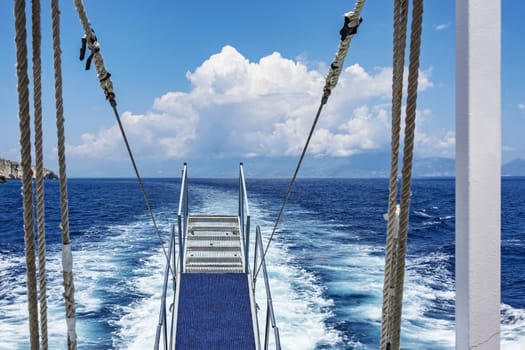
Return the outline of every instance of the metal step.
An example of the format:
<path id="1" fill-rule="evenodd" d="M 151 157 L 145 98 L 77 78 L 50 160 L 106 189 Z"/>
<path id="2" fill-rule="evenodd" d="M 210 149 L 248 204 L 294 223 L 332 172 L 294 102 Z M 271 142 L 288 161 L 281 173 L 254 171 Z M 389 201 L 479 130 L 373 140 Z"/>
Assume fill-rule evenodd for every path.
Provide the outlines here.
<path id="1" fill-rule="evenodd" d="M 236 246 L 225 246 L 221 247 L 213 246 L 199 246 L 195 247 L 188 247 L 186 256 L 241 256 L 241 251 L 240 247 Z"/>
<path id="2" fill-rule="evenodd" d="M 188 242 L 193 241 L 202 241 L 217 242 L 222 241 L 239 242 L 240 240 L 238 236 L 196 236 L 188 235 L 187 240 Z"/>
<path id="3" fill-rule="evenodd" d="M 243 272 L 243 257 L 241 247 L 242 246 L 239 231 L 238 217 L 234 216 L 202 216 L 190 216 L 185 248 L 185 272 Z"/>
<path id="4" fill-rule="evenodd" d="M 216 266 L 197 266 L 199 265 L 193 266 L 187 266 L 185 272 L 188 273 L 242 273 L 244 272 L 242 266 L 234 265 L 228 265 L 224 264 L 226 265 Z"/>
<path id="5" fill-rule="evenodd" d="M 239 238 L 239 234 L 238 231 L 219 229 L 221 230 L 210 230 L 208 229 L 204 230 L 200 230 L 190 229 L 188 235 L 188 237 L 211 237 L 215 236 L 220 237 L 234 237 Z"/>
<path id="6" fill-rule="evenodd" d="M 201 215 L 195 216 L 196 215 L 189 217 L 189 226 L 205 226 L 222 227 L 226 226 L 237 227 L 238 225 L 238 217 L 234 216 L 207 216 Z"/>
<path id="7" fill-rule="evenodd" d="M 237 240 L 223 240 L 193 239 L 189 239 L 186 244 L 187 250 L 200 249 L 206 250 L 209 249 L 225 250 L 230 249 L 240 249 L 240 242 Z"/>
<path id="8" fill-rule="evenodd" d="M 192 258 L 186 261 L 186 270 L 191 267 L 207 267 L 211 268 L 225 266 L 237 267 L 242 269 L 242 261 L 239 259 L 208 259 L 196 258 Z"/>
<path id="9" fill-rule="evenodd" d="M 187 251 L 186 257 L 189 258 L 193 257 L 206 258 L 241 258 L 241 253 L 240 249 L 220 249 L 222 250 L 216 249 L 192 249 Z"/>
<path id="10" fill-rule="evenodd" d="M 192 265 L 197 266 L 214 265 L 220 266 L 225 265 L 242 265 L 242 259 L 239 257 L 230 257 L 216 258 L 196 257 L 186 258 L 186 266 Z"/>

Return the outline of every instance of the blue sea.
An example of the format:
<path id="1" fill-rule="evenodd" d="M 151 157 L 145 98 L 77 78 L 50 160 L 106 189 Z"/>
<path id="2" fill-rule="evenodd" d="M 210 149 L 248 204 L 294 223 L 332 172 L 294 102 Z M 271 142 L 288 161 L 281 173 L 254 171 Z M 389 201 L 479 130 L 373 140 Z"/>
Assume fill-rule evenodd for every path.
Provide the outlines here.
<path id="1" fill-rule="evenodd" d="M 382 215 L 387 211 L 388 179 L 298 179 L 268 256 L 271 288 L 283 349 L 377 349 L 379 345 L 386 222 Z M 70 218 L 70 231 L 73 248 L 77 329 L 79 349 L 149 349 L 153 346 L 165 262 L 160 244 L 143 201 L 139 186 L 135 179 L 72 179 L 68 182 Z M 454 178 L 413 180 L 402 331 L 402 349 L 454 349 L 454 278 Z M 21 189 L 21 181 L 10 181 L 0 187 L 0 349 L 29 349 Z M 502 272 L 501 337 L 502 349 L 525 349 L 525 178 L 502 178 Z M 66 349 L 66 324 L 62 295 L 60 209 L 57 181 L 46 181 L 47 269 L 50 349 Z M 189 179 L 190 213 L 237 213 L 237 179 Z M 281 179 L 247 179 L 252 228 L 259 224 L 267 240 L 273 226 L 289 182 Z M 176 219 L 180 185 L 179 179 L 145 179 L 144 183 L 158 224 L 166 240 Z"/>

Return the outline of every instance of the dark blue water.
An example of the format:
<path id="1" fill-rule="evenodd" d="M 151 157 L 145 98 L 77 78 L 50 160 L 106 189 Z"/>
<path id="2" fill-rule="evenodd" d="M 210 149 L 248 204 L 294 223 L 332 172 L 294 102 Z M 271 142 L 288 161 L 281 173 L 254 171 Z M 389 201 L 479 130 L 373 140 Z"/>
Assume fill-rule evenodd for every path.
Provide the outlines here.
<path id="1" fill-rule="evenodd" d="M 387 211 L 388 183 L 387 179 L 300 179 L 297 183 L 268 256 L 273 297 L 284 349 L 377 349 L 379 341 L 386 223 L 382 216 Z M 77 329 L 80 349 L 142 349 L 151 347 L 154 336 L 164 263 L 159 237 L 155 233 L 136 182 L 132 179 L 74 179 L 69 181 L 70 232 L 73 245 L 77 311 Z M 413 181 L 408 248 L 402 344 L 404 349 L 454 349 L 454 225 L 454 179 L 417 179 Z M 0 349 L 28 348 L 28 337 L 22 209 L 19 181 L 12 181 L 0 186 L 0 333 Z M 502 349 L 525 349 L 525 178 L 502 178 Z M 46 181 L 46 221 L 50 342 L 53 348 L 65 348 L 64 306 L 62 301 L 58 181 Z M 236 214 L 238 180 L 216 180 L 194 179 L 190 181 L 190 211 L 194 213 L 217 213 Z M 247 184 L 253 225 L 260 225 L 264 234 L 268 237 L 288 186 L 288 180 L 248 179 Z M 164 241 L 176 218 L 180 184 L 177 179 L 146 179 L 145 186 Z"/>

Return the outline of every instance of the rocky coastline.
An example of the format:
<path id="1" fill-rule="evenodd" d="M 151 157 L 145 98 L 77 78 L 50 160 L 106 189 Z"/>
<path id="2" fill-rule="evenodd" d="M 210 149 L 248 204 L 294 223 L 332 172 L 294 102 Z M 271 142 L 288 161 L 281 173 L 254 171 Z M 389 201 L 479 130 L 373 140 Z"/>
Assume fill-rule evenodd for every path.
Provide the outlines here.
<path id="1" fill-rule="evenodd" d="M 20 163 L 13 161 L 0 158 L 0 183 L 4 183 L 9 180 L 14 179 L 22 179 L 23 173 L 22 167 L 21 167 Z M 58 176 L 52 171 L 44 168 L 44 179 L 58 179 Z M 35 166 L 32 167 L 33 178 L 35 178 Z"/>

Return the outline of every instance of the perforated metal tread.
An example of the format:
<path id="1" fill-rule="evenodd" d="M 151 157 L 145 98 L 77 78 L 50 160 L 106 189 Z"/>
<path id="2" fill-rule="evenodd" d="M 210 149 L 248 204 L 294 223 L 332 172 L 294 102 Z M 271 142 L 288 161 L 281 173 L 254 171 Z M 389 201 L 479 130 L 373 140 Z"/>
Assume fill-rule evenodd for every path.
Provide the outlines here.
<path id="1" fill-rule="evenodd" d="M 203 273 L 207 272 L 211 273 L 232 272 L 238 273 L 243 272 L 243 259 L 238 217 L 234 216 L 211 215 L 191 215 L 188 221 L 188 231 L 186 239 L 184 272 L 189 273 L 196 272 Z"/>

